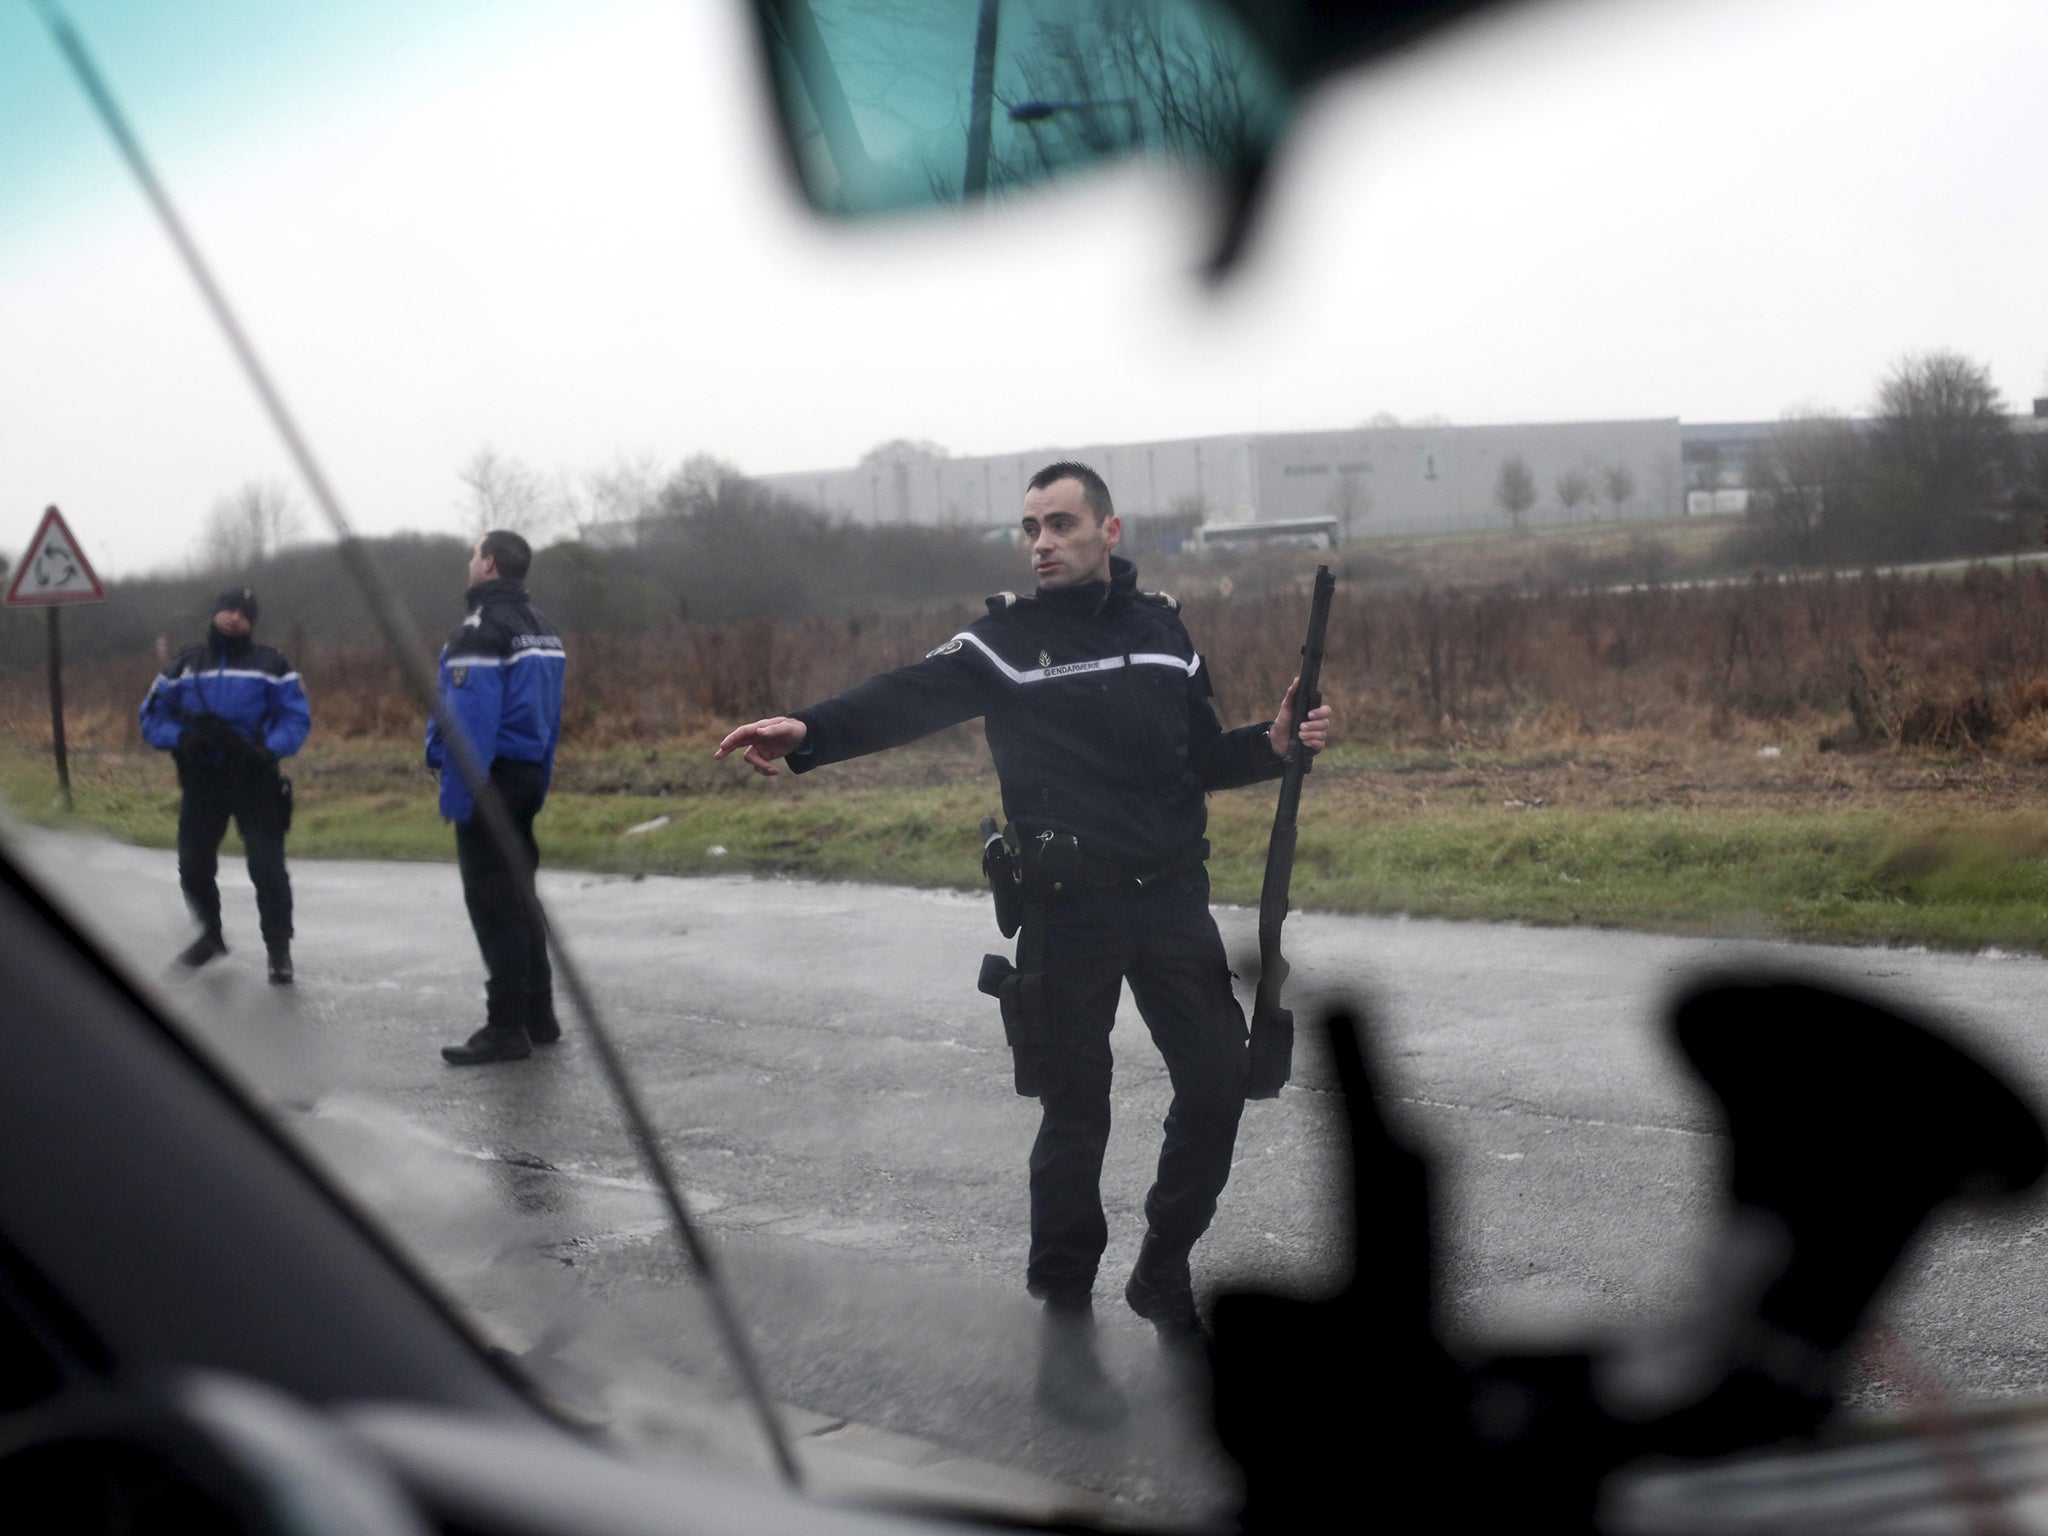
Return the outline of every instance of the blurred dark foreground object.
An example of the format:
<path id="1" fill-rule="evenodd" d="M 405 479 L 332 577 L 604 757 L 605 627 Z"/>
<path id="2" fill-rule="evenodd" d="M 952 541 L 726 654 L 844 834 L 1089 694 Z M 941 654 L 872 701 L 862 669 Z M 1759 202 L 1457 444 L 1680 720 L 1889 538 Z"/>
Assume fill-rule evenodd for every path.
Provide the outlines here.
<path id="1" fill-rule="evenodd" d="M 1357 1019 L 1340 1011 L 1326 1025 L 1350 1124 L 1355 1277 L 1335 1296 L 1311 1300 L 1248 1293 L 1219 1298 L 1213 1322 L 1218 1437 L 1245 1470 L 1247 1532 L 1310 1529 L 1368 1485 L 1380 1511 L 1388 1487 L 1407 1487 L 1434 1529 L 1593 1529 L 1608 1474 L 1646 1458 L 1711 1458 L 1812 1434 L 1834 1407 L 1858 1326 L 1897 1259 L 1927 1217 L 1949 1198 L 2017 1194 L 2048 1171 L 2048 1140 L 2033 1112 L 1991 1071 L 1928 1026 L 1866 1000 L 1806 984 L 1763 978 L 1709 983 L 1681 999 L 1671 1019 L 1675 1042 L 1722 1104 L 1731 1148 L 1723 1222 L 1692 1315 L 1670 1329 L 1580 1351 L 1459 1360 L 1438 1336 L 1432 1315 L 1428 1168 L 1381 1120 Z M 1364 1460 L 1391 1475 L 1360 1478 Z"/>

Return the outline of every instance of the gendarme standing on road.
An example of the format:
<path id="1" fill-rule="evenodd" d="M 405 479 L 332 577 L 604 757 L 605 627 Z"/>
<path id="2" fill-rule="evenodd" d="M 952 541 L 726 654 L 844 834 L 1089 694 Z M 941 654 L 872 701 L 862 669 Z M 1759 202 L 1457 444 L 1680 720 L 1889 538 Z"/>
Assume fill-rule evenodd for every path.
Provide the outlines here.
<path id="1" fill-rule="evenodd" d="M 1208 902 L 1205 792 L 1275 778 L 1283 771 L 1295 691 L 1290 684 L 1273 722 L 1223 731 L 1213 710 L 1209 675 L 1168 596 L 1138 590 L 1135 567 L 1113 554 L 1123 532 L 1105 483 L 1085 464 L 1050 464 L 1031 479 L 1022 510 L 1038 590 L 990 598 L 989 613 L 912 665 L 878 676 L 824 703 L 737 728 L 717 748 L 772 776 L 780 758 L 798 772 L 895 746 L 980 715 L 1000 780 L 1008 828 L 988 845 L 992 864 L 1015 867 L 1017 904 L 999 917 L 1007 931 L 1021 918 L 1017 964 L 1000 986 L 1021 1091 L 1041 1098 L 1041 1124 L 1030 1160 L 1031 1237 L 1026 1286 L 1046 1304 L 1038 1392 L 1050 1412 L 1083 1424 L 1109 1424 L 1124 1410 L 1094 1351 L 1091 1296 L 1108 1233 L 1098 1185 L 1110 1128 L 1111 1030 L 1126 979 L 1175 1089 L 1155 1181 L 1146 1201 L 1147 1235 L 1124 1295 L 1174 1345 L 1199 1333 L 1189 1262 L 1228 1177 L 1245 1088 L 1246 1028 Z M 1305 749 L 1327 744 L 1330 710 L 1321 707 L 1299 724 Z"/>
<path id="2" fill-rule="evenodd" d="M 310 730 L 310 708 L 297 673 L 281 653 L 252 639 L 260 605 L 250 588 L 238 587 L 219 594 L 207 639 L 178 653 L 156 677 L 140 708 L 142 734 L 152 746 L 173 754 L 182 795 L 177 836 L 180 885 L 201 932 L 178 957 L 181 964 L 194 969 L 226 953 L 217 876 L 218 852 L 231 818 L 242 836 L 268 958 L 268 978 L 274 985 L 292 983 L 293 902 L 284 854 L 292 801 L 278 762 L 298 752 Z"/>
<path id="3" fill-rule="evenodd" d="M 504 803 L 516 838 L 511 860 L 497 845 L 435 722 L 428 722 L 426 762 L 439 776 L 439 809 L 453 825 L 465 902 L 487 971 L 485 1025 L 462 1044 L 443 1048 L 442 1055 L 452 1065 L 473 1065 L 524 1059 L 534 1046 L 559 1040 L 545 932 L 530 913 L 524 894 L 540 859 L 532 828 L 549 789 L 559 735 L 566 656 L 553 624 L 532 607 L 523 584 L 532 560 L 528 542 L 513 532 L 493 531 L 480 538 L 470 554 L 466 617 L 453 629 L 440 654 L 438 692 L 444 715 L 464 736 Z"/>

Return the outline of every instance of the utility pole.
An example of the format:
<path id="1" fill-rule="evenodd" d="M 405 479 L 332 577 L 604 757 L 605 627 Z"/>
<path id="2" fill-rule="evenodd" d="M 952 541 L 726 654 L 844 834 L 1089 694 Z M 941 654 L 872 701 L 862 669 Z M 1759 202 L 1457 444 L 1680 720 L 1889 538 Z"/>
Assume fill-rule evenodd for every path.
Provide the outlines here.
<path id="1" fill-rule="evenodd" d="M 970 114 L 966 161 L 962 187 L 963 202 L 974 202 L 986 197 L 992 130 L 993 83 L 997 46 L 1000 0 L 981 0 L 977 29 L 970 99 Z"/>

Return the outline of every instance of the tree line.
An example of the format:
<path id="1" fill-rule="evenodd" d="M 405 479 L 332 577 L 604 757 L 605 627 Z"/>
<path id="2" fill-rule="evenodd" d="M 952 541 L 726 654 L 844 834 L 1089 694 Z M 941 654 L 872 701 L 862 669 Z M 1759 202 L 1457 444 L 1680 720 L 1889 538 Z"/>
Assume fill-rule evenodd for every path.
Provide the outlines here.
<path id="1" fill-rule="evenodd" d="M 405 533 L 365 543 L 429 647 L 456 617 L 469 540 L 492 526 L 526 532 L 540 551 L 532 584 L 537 602 L 565 628 L 586 635 L 759 619 L 831 619 L 971 598 L 1028 580 L 1008 531 L 849 526 L 745 477 L 733 466 L 703 453 L 664 473 L 648 461 L 625 461 L 598 475 L 547 477 L 486 446 L 459 470 L 461 525 L 468 536 Z M 1750 495 L 1744 528 L 1708 564 L 1720 570 L 1775 565 L 1821 568 L 2015 551 L 2048 543 L 2048 434 L 2017 434 L 1986 368 L 1952 351 L 1903 357 L 1879 385 L 1874 416 L 1859 421 L 1812 409 L 1789 414 L 1745 466 Z M 333 545 L 295 543 L 307 521 L 283 485 L 253 482 L 216 501 L 200 535 L 203 558 L 195 570 L 118 582 L 108 603 L 75 609 L 64 621 L 70 654 L 144 657 L 202 636 L 215 595 L 227 584 L 256 586 L 265 606 L 264 636 L 282 646 L 372 644 L 372 616 Z M 1625 507 L 1637 490 L 1626 468 L 1580 467 L 1539 488 L 1524 461 L 1504 465 L 1495 497 L 1513 526 L 1548 491 L 1566 508 Z M 1154 582 L 1186 579 L 1175 567 L 1190 557 L 1160 560 L 1203 515 L 1198 507 L 1127 523 L 1125 546 Z M 0 619 L 0 668 L 41 665 L 43 623 L 15 609 Z M 939 444 L 901 438 L 870 449 L 867 462 L 947 457 Z"/>
<path id="2" fill-rule="evenodd" d="M 611 519 L 588 537 L 539 538 L 530 586 L 537 604 L 567 631 L 590 635 L 757 618 L 808 620 L 976 596 L 1019 583 L 1021 561 L 1007 534 L 993 542 L 981 532 L 908 527 L 863 528 L 838 522 L 700 455 L 648 489 L 635 517 Z M 259 637 L 282 648 L 373 644 L 375 628 L 370 609 L 333 544 L 289 544 L 276 530 L 292 526 L 282 488 L 252 485 L 219 503 L 221 543 L 202 569 L 117 582 L 105 603 L 78 607 L 65 616 L 65 652 L 76 659 L 173 651 L 204 636 L 217 594 L 230 584 L 254 587 L 263 606 Z M 470 540 L 451 534 L 405 534 L 363 540 L 363 547 L 430 648 L 458 621 Z M 0 620 L 0 668 L 41 666 L 44 622 L 27 610 L 8 610 Z M 512 504 L 499 505 L 503 523 L 478 522 L 540 533 Z"/>
<path id="3" fill-rule="evenodd" d="M 1748 492 L 1747 527 L 1723 553 L 1724 563 L 1817 568 L 2007 552 L 2048 542 L 2048 435 L 2018 435 L 1986 367 L 1944 349 L 1902 358 L 1879 384 L 1873 417 L 1859 420 L 1812 408 L 1792 411 L 1739 469 Z M 1551 488 L 1568 517 L 1604 497 L 1618 512 L 1634 494 L 1634 478 L 1625 467 L 1567 469 Z M 1494 499 L 1517 534 L 1545 491 L 1519 454 L 1501 465 Z"/>
<path id="4" fill-rule="evenodd" d="M 1819 409 L 1790 413 L 1746 466 L 1750 495 L 1744 552 L 1758 563 L 1811 567 L 1918 561 L 2037 548 L 2044 543 L 2043 515 L 2048 513 L 2048 434 L 2017 434 L 1987 368 L 1951 350 L 1903 357 L 1879 384 L 1874 416 L 1858 422 Z"/>

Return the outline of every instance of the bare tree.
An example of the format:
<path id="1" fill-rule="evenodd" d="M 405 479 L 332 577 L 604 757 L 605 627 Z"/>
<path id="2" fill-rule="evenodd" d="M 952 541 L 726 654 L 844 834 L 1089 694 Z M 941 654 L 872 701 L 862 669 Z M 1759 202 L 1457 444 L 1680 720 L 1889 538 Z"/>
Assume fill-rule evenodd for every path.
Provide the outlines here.
<path id="1" fill-rule="evenodd" d="M 1867 444 L 1848 421 L 1816 408 L 1787 416 L 1767 441 L 1752 453 L 1746 476 L 1751 490 L 1748 515 L 1763 559 L 1806 565 L 1821 565 L 1837 553 L 1854 552 L 1869 508 L 1870 459 Z"/>
<path id="2" fill-rule="evenodd" d="M 1555 489 L 1559 502 L 1565 507 L 1568 523 L 1574 519 L 1577 508 L 1592 501 L 1595 493 L 1592 477 L 1583 470 L 1573 469 L 1560 474 L 1555 483 Z"/>
<path id="3" fill-rule="evenodd" d="M 951 455 L 946 448 L 929 440 L 905 438 L 896 438 L 877 444 L 861 455 L 860 466 L 886 465 L 949 459 Z"/>
<path id="4" fill-rule="evenodd" d="M 201 563 L 213 570 L 247 570 L 264 562 L 304 532 L 304 512 L 283 484 L 276 481 L 249 481 L 213 502 L 201 538 Z"/>
<path id="5" fill-rule="evenodd" d="M 1536 503 L 1538 495 L 1533 475 L 1525 459 L 1520 454 L 1503 461 L 1495 489 L 1496 500 L 1509 517 L 1514 531 L 1519 534 L 1523 531 L 1524 514 Z"/>
<path id="6" fill-rule="evenodd" d="M 621 455 L 610 469 L 591 472 L 566 497 L 579 534 L 586 535 L 597 529 L 613 530 L 613 543 L 637 544 L 658 510 L 665 476 L 651 455 Z"/>
<path id="7" fill-rule="evenodd" d="M 2048 545 L 2048 432 L 2033 432 L 2017 445 L 2013 505 L 2016 517 L 2033 519 L 2039 525 L 2027 535 L 2039 538 Z"/>
<path id="8" fill-rule="evenodd" d="M 1340 469 L 1327 501 L 1329 513 L 1337 518 L 1343 539 L 1348 543 L 1356 536 L 1357 526 L 1371 510 L 1372 502 L 1363 469 Z"/>
<path id="9" fill-rule="evenodd" d="M 1908 556 L 1942 553 L 1981 542 L 1984 524 L 2007 490 L 2012 466 L 2013 436 L 2003 401 L 1986 368 L 1953 351 L 1939 350 L 1902 357 L 1879 387 L 1877 403 L 1879 420 L 1871 445 L 1882 477 L 1888 552 Z"/>
<path id="10" fill-rule="evenodd" d="M 457 470 L 457 477 L 464 489 L 457 503 L 464 533 L 473 539 L 495 529 L 516 532 L 535 542 L 572 520 L 561 482 L 550 482 L 519 459 L 501 454 L 486 444 Z"/>
<path id="11" fill-rule="evenodd" d="M 1006 67 L 998 91 L 1020 132 L 990 162 L 990 186 L 1030 182 L 1112 155 L 1146 148 L 1196 165 L 1241 166 L 1256 162 L 1276 127 L 1270 100 L 1248 66 L 1242 47 L 1226 27 L 1189 9 L 1124 6 L 1074 8 L 1035 20 Z"/>
<path id="12" fill-rule="evenodd" d="M 748 482 L 737 466 L 707 451 L 689 455 L 663 487 L 660 504 L 663 514 L 685 516 L 727 508 L 738 499 L 728 495 L 729 491 Z"/>
<path id="13" fill-rule="evenodd" d="M 1614 464 L 1605 469 L 1602 476 L 1603 489 L 1607 500 L 1617 516 L 1625 505 L 1632 501 L 1637 487 L 1633 473 L 1625 464 Z"/>

